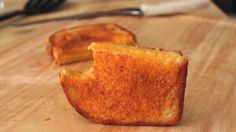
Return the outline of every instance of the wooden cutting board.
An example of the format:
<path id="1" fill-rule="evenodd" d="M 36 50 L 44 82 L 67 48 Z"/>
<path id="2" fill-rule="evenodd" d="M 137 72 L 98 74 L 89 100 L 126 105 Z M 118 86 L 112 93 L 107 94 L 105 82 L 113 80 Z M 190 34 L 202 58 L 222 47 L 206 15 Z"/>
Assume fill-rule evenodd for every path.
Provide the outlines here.
<path id="1" fill-rule="evenodd" d="M 22 131 L 27 132 L 58 131 L 56 132 L 73 131 L 136 131 L 174 131 L 178 132 L 187 131 L 220 131 L 231 132 L 236 131 L 236 47 L 236 22 L 232 21 L 225 21 L 189 16 L 176 16 L 143 18 L 129 17 L 103 17 L 90 20 L 72 21 L 67 21 L 22 27 L 6 27 L 1 30 L 0 39 L 0 131 Z M 140 45 L 150 47 L 157 47 L 172 50 L 181 50 L 189 59 L 189 65 L 185 98 L 185 104 L 183 118 L 179 125 L 171 127 L 165 126 L 145 126 L 137 127 L 133 126 L 129 127 L 123 126 L 107 126 L 93 123 L 85 119 L 75 112 L 66 99 L 59 83 L 58 72 L 62 67 L 51 69 L 50 65 L 52 62 L 46 51 L 46 38 L 53 32 L 59 29 L 78 25 L 111 22 L 117 23 L 133 32 L 136 36 Z M 92 63 L 92 61 L 63 66 L 69 68 L 75 68 L 84 72 Z"/>

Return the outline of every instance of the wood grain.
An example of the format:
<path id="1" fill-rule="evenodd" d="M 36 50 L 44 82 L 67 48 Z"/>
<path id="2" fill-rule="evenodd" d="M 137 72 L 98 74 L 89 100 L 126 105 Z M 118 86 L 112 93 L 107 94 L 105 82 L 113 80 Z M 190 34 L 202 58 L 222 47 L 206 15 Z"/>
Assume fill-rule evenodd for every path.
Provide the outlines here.
<path id="1" fill-rule="evenodd" d="M 179 15 L 175 16 L 142 18 L 134 17 L 104 17 L 87 20 L 76 21 L 76 20 L 67 21 L 22 27 L 7 26 L 1 28 L 0 39 L 0 131 L 8 131 L 12 132 L 17 131 L 34 131 L 38 132 L 47 131 L 107 131 L 111 132 L 120 131 L 177 131 L 224 131 L 222 132 L 236 131 L 236 104 L 236 43 L 236 22 L 227 20 L 219 20 L 190 16 Z M 149 127 L 145 126 L 141 127 L 111 126 L 106 126 L 90 122 L 77 114 L 67 101 L 59 83 L 58 72 L 62 67 L 53 69 L 49 67 L 52 62 L 50 56 L 47 54 L 45 42 L 48 36 L 53 32 L 59 29 L 79 25 L 105 22 L 114 22 L 130 30 L 136 34 L 139 43 L 143 46 L 164 48 L 170 50 L 180 50 L 188 57 L 190 61 L 185 98 L 184 116 L 180 124 L 172 127 L 163 126 L 157 127 Z M 67 68 L 72 68 L 84 71 L 93 63 L 91 61 L 64 66 Z"/>
<path id="2" fill-rule="evenodd" d="M 0 56 L 0 115 L 0 131 L 137 131 L 156 131 L 156 130 L 169 131 L 236 131 L 235 123 L 236 121 L 236 107 L 235 109 L 236 94 L 235 90 L 236 86 L 236 37 L 236 23 L 232 21 L 221 21 L 189 16 L 172 16 L 168 17 L 155 17 L 146 19 L 142 18 L 118 17 L 108 17 L 93 19 L 93 21 L 84 20 L 79 22 L 61 22 L 59 27 L 58 25 L 48 24 L 48 28 L 41 29 L 35 26 L 24 28 L 27 32 L 27 36 L 17 32 L 17 37 L 12 36 L 7 40 L 1 41 Z M 136 34 L 140 45 L 151 47 L 157 47 L 172 50 L 179 50 L 189 57 L 190 61 L 185 100 L 184 116 L 181 122 L 178 126 L 170 127 L 133 127 L 105 126 L 89 122 L 76 113 L 67 101 L 62 91 L 58 78 L 58 72 L 61 68 L 54 69 L 50 68 L 51 61 L 45 50 L 45 40 L 50 33 L 60 28 L 91 23 L 100 23 L 102 22 L 115 22 L 127 28 Z M 73 68 L 84 71 L 90 66 L 92 62 L 84 62 L 67 66 L 67 68 Z M 8 31 L 13 30 L 9 27 Z"/>

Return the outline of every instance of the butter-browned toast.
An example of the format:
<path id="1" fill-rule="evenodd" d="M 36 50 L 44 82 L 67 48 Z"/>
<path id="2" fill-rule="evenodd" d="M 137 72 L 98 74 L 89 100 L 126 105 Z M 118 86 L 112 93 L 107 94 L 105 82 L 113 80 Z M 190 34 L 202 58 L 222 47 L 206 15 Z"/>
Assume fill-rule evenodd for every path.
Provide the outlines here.
<path id="1" fill-rule="evenodd" d="M 132 45 L 136 43 L 136 39 L 134 35 L 130 32 L 117 24 L 108 23 L 106 24 L 99 24 L 89 25 L 79 26 L 71 28 L 61 30 L 56 32 L 49 37 L 48 44 L 48 49 L 54 60 L 54 64 L 59 64 L 57 65 L 63 64 L 81 61 L 88 60 L 92 59 L 92 52 L 88 50 L 88 46 L 93 42 L 112 42 L 117 44 L 128 45 Z"/>
<path id="2" fill-rule="evenodd" d="M 157 49 L 152 49 L 128 46 L 104 43 L 94 43 L 88 47 L 93 51 L 94 62 L 92 67 L 84 73 L 65 70 L 60 71 L 60 80 L 65 94 L 68 100 L 75 109 L 79 113 L 86 118 L 95 122 L 106 124 L 123 125 L 174 125 L 178 123 L 182 116 L 184 100 L 184 94 L 186 81 L 188 60 L 178 52 L 174 52 Z"/>

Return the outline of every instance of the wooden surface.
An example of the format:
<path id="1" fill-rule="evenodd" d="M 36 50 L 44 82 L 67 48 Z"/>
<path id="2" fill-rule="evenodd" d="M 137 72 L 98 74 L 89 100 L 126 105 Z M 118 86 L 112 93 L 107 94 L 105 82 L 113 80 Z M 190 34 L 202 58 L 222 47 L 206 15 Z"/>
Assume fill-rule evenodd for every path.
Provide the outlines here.
<path id="1" fill-rule="evenodd" d="M 210 18 L 206 18 L 187 15 L 188 16 L 178 15 L 177 16 L 145 18 L 131 17 L 105 17 L 88 20 L 75 21 L 77 20 L 56 22 L 52 23 L 22 27 L 15 27 L 8 24 L 15 22 L 17 18 L 6 23 L 1 26 L 0 33 L 0 131 L 18 132 L 23 131 L 35 132 L 52 131 L 62 132 L 67 131 L 131 131 L 174 131 L 178 132 L 187 131 L 221 131 L 230 132 L 236 131 L 236 104 L 236 44 L 236 22 L 229 20 L 218 20 Z M 108 126 L 97 124 L 88 121 L 75 112 L 66 99 L 59 82 L 58 76 L 58 72 L 62 67 L 54 69 L 48 67 L 52 62 L 46 51 L 45 40 L 51 33 L 59 29 L 79 25 L 102 22 L 111 22 L 118 23 L 136 34 L 139 43 L 145 46 L 152 47 L 157 47 L 172 50 L 181 50 L 189 59 L 189 68 L 185 98 L 185 105 L 183 118 L 178 126 L 168 127 L 166 126 L 154 127 L 142 126 L 144 127 Z M 68 68 L 75 68 L 84 72 L 92 63 L 91 61 L 64 66 Z M 39 19 L 43 17 L 42 16 L 36 16 L 23 21 Z M 83 8 L 77 12 L 82 12 L 86 10 L 97 9 L 95 6 L 88 9 Z M 46 15 L 47 18 L 53 15 L 51 14 Z"/>

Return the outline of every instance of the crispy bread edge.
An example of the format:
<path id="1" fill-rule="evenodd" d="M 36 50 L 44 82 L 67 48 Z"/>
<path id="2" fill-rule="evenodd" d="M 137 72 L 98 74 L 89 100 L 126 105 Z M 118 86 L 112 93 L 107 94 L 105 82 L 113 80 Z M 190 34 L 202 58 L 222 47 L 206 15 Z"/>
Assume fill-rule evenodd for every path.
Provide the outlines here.
<path id="1" fill-rule="evenodd" d="M 60 80 L 62 87 L 67 99 L 74 108 L 79 113 L 84 117 L 89 120 L 97 123 L 101 123 L 107 125 L 118 125 L 137 126 L 149 126 L 164 125 L 168 126 L 169 125 L 177 125 L 180 121 L 182 117 L 183 113 L 184 105 L 184 99 L 186 83 L 187 72 L 188 60 L 186 59 L 184 59 L 179 68 L 180 68 L 180 71 L 178 75 L 180 83 L 179 100 L 179 108 L 176 116 L 173 120 L 161 123 L 149 122 L 141 121 L 129 123 L 125 123 L 117 121 L 111 120 L 104 120 L 100 118 L 95 118 L 89 115 L 89 113 L 84 110 L 71 99 L 68 92 L 69 90 L 66 83 L 65 85 L 64 82 L 70 82 L 74 87 L 75 89 L 76 85 L 75 81 L 76 82 L 80 80 L 81 79 L 71 74 L 66 70 L 62 70 L 59 74 Z M 177 53 L 179 53 L 182 57 L 183 55 L 182 53 L 178 51 Z"/>
<path id="2" fill-rule="evenodd" d="M 51 65 L 59 65 L 68 64 L 66 63 L 70 64 L 67 62 L 60 62 L 57 60 L 56 59 L 53 52 L 54 52 L 53 49 L 53 48 L 55 45 L 53 43 L 52 38 L 57 34 L 61 32 L 62 32 L 75 29 L 80 28 L 91 26 L 98 25 L 108 25 L 110 24 L 126 32 L 131 36 L 134 41 L 134 43 L 127 44 L 127 45 L 131 45 L 133 46 L 137 43 L 137 39 L 135 35 L 132 32 L 125 28 L 120 26 L 120 25 L 113 23 L 100 23 L 98 24 L 82 25 L 77 26 L 69 28 L 63 29 L 61 29 L 55 32 L 50 35 L 46 42 L 46 49 L 49 54 L 51 57 L 53 61 L 53 64 Z M 75 61 L 71 62 L 69 63 L 72 63 L 77 62 Z M 86 61 L 85 59 L 84 61 Z"/>

